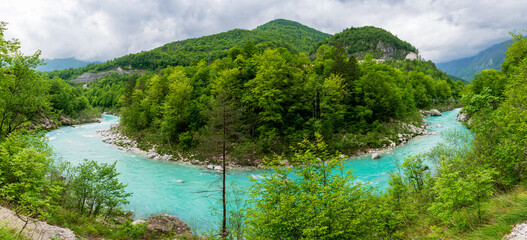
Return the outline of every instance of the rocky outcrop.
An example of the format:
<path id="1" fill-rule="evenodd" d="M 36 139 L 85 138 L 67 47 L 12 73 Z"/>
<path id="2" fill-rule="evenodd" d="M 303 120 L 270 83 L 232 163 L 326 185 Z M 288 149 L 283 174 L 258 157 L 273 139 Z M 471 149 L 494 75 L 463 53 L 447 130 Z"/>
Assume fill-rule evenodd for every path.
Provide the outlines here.
<path id="1" fill-rule="evenodd" d="M 381 157 L 381 154 L 376 152 L 374 153 L 373 153 L 371 158 L 373 159 L 377 159 Z"/>
<path id="2" fill-rule="evenodd" d="M 114 69 L 107 71 L 96 73 L 92 73 L 88 72 L 84 73 L 72 81 L 73 82 L 89 82 L 94 80 L 98 78 L 100 78 L 112 73 L 116 73 L 120 75 L 125 74 L 139 73 L 143 73 L 147 71 L 143 70 L 123 70 L 123 69 L 119 67 Z"/>
<path id="3" fill-rule="evenodd" d="M 162 233 L 165 234 L 172 233 L 176 235 L 191 234 L 191 230 L 189 226 L 185 222 L 178 218 L 178 217 L 166 214 L 157 214 L 155 215 L 151 215 L 147 221 L 148 225 L 147 230 L 148 234 Z"/>
<path id="4" fill-rule="evenodd" d="M 21 216 L 22 218 L 17 217 L 14 212 L 6 208 L 0 207 L 0 224 L 3 223 L 12 228 L 19 229 L 23 228 L 26 220 L 29 220 L 28 224 L 22 232 L 31 239 L 48 240 L 54 239 L 69 240 L 73 240 L 77 239 L 73 231 L 69 229 L 51 225 L 34 219 L 29 219 L 25 216 Z"/>

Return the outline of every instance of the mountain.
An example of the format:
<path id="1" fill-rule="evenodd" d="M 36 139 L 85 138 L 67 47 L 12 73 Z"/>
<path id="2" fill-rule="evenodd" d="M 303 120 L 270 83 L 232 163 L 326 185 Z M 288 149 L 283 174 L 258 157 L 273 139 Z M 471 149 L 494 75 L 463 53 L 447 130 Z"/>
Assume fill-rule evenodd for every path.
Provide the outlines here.
<path id="1" fill-rule="evenodd" d="M 88 62 L 79 60 L 73 57 L 70 58 L 50 59 L 44 59 L 44 60 L 46 64 L 36 67 L 35 70 L 43 72 L 58 70 L 62 70 L 72 68 L 79 68 L 84 67 L 91 63 L 95 64 L 99 64 L 103 62 Z"/>
<path id="2" fill-rule="evenodd" d="M 353 55 L 361 60 L 368 53 L 372 55 L 376 59 L 381 59 L 385 60 L 389 59 L 404 60 L 407 55 L 412 52 L 414 53 L 418 53 L 417 49 L 409 43 L 401 40 L 400 39 L 384 29 L 371 26 L 363 26 L 365 27 L 351 28 L 346 29 L 340 33 L 338 33 L 327 39 L 323 40 L 316 45 L 312 52 L 316 51 L 317 48 L 323 44 L 331 45 L 333 46 L 340 45 L 347 49 L 348 54 Z"/>
<path id="3" fill-rule="evenodd" d="M 161 67 L 180 65 L 187 66 L 202 60 L 211 61 L 227 56 L 228 50 L 234 47 L 243 47 L 246 42 L 250 41 L 256 45 L 260 44 L 264 47 L 272 46 L 279 47 L 284 47 L 293 52 L 297 52 L 301 51 L 308 52 L 314 44 L 332 35 L 324 33 L 296 22 L 282 19 L 277 19 L 260 26 L 252 30 L 236 29 L 229 31 L 212 35 L 169 43 L 161 47 L 148 51 L 121 57 L 113 60 L 109 68 L 129 66 L 133 68 L 150 69 L 155 69 Z"/>
<path id="4" fill-rule="evenodd" d="M 505 44 L 512 42 L 512 39 L 504 42 L 496 44 L 482 51 L 475 56 L 453 60 L 448 62 L 440 63 L 437 64 L 438 68 L 446 72 L 447 74 L 455 76 L 465 80 L 466 81 L 470 81 L 473 79 L 474 75 L 485 69 L 493 69 L 500 70 L 505 58 L 505 53 L 507 49 L 507 45 Z"/>
<path id="5" fill-rule="evenodd" d="M 149 70 L 155 70 L 164 68 L 168 66 L 189 66 L 201 61 L 211 62 L 229 55 L 229 50 L 233 49 L 233 54 L 242 50 L 250 48 L 255 52 L 271 47 L 283 47 L 294 53 L 302 52 L 313 53 L 323 44 L 332 45 L 342 44 L 349 53 L 361 58 L 368 53 L 372 54 L 376 59 L 386 59 L 403 60 L 411 52 L 418 53 L 417 49 L 410 44 L 401 40 L 386 30 L 370 26 L 347 29 L 340 33 L 331 35 L 290 20 L 277 19 L 257 27 L 252 30 L 236 29 L 212 35 L 173 42 L 151 50 L 133 54 L 129 54 L 101 64 L 88 66 L 81 69 L 70 69 L 48 73 L 50 77 L 57 76 L 63 79 L 71 80 L 86 72 L 95 72 L 108 71 L 119 67 L 126 70 L 136 69 Z"/>

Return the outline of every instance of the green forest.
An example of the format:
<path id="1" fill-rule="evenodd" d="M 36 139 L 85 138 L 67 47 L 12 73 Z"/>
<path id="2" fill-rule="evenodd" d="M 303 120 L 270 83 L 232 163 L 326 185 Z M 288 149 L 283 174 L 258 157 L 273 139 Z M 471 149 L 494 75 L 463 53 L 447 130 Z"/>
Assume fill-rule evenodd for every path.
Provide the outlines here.
<path id="1" fill-rule="evenodd" d="M 287 20 L 276 20 L 252 30 L 235 30 L 210 36 L 171 43 L 151 51 L 128 55 L 108 62 L 83 68 L 41 73 L 33 69 L 41 63 L 40 52 L 25 57 L 20 51 L 20 41 L 4 39 L 7 23 L 0 24 L 0 203 L 19 213 L 72 229 L 79 236 L 119 239 L 161 239 L 168 236 L 146 235 L 147 224 L 132 225 L 123 208 L 131 194 L 125 191 L 125 185 L 119 182 L 115 164 L 101 164 L 87 159 L 78 166 L 55 162 L 44 134 L 49 122 L 62 123 L 67 118 L 78 121 L 96 118 L 104 111 L 121 114 L 120 131 L 140 143 L 140 147 L 146 150 L 155 145 L 159 151 L 175 155 L 197 155 L 201 161 L 229 162 L 240 166 L 259 166 L 269 171 L 266 177 L 254 181 L 242 208 L 228 210 L 224 224 L 203 235 L 211 239 L 394 239 L 424 238 L 437 239 L 500 239 L 513 224 L 527 219 L 527 192 L 524 188 L 526 146 L 527 38 L 517 33 L 508 48 L 502 70 L 485 70 L 475 76 L 472 84 L 455 81 L 435 67 L 434 62 L 422 60 L 404 60 L 406 54 L 418 50 L 384 30 L 372 27 L 350 28 L 332 36 Z M 461 106 L 470 119 L 467 124 L 472 133 L 451 132 L 443 136 L 444 141 L 427 154 L 407 158 L 391 176 L 388 188 L 384 192 L 355 180 L 352 172 L 341 172 L 344 156 L 399 143 L 398 134 L 406 131 L 404 124 L 422 125 L 420 110 L 435 108 L 446 110 Z M 149 70 L 144 74 L 109 74 L 84 86 L 70 81 L 82 73 L 107 70 L 115 67 Z M 24 238 L 0 226 L 0 236 Z M 392 48 L 396 54 L 380 62 L 385 48 Z"/>

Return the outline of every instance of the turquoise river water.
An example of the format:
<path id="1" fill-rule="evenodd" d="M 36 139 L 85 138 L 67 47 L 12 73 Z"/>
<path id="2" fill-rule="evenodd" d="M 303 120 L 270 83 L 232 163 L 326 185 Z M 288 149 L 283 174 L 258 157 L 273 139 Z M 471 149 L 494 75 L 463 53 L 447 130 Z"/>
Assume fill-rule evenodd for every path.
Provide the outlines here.
<path id="1" fill-rule="evenodd" d="M 120 150 L 115 146 L 104 143 L 101 136 L 97 134 L 95 130 L 109 129 L 110 125 L 119 122 L 119 117 L 104 115 L 101 123 L 84 124 L 73 127 L 62 127 L 47 134 L 57 160 L 70 162 L 74 165 L 79 164 L 85 158 L 101 162 L 112 163 L 117 160 L 117 170 L 121 173 L 120 181 L 128 185 L 126 190 L 134 194 L 129 199 L 130 203 L 126 206 L 127 210 L 135 211 L 135 218 L 147 218 L 150 214 L 167 213 L 180 217 L 183 221 L 195 223 L 199 229 L 209 229 L 212 223 L 211 206 L 219 206 L 219 174 L 211 170 L 176 162 L 157 161 L 145 158 L 145 154 L 128 152 Z M 460 109 L 444 112 L 442 116 L 424 118 L 433 127 L 428 130 L 437 132 L 437 135 L 422 136 L 415 138 L 408 143 L 391 151 L 384 152 L 381 158 L 372 160 L 370 154 L 351 158 L 344 163 L 346 169 L 352 169 L 358 181 L 367 182 L 381 190 L 387 187 L 389 172 L 396 170 L 396 163 L 402 161 L 407 156 L 427 152 L 441 140 L 440 133 L 450 129 L 468 130 L 461 124 L 455 120 Z M 261 177 L 262 171 L 234 171 L 228 171 L 227 182 L 236 181 L 244 188 L 250 188 L 250 177 L 257 178 Z M 438 123 L 443 127 L 437 128 Z"/>

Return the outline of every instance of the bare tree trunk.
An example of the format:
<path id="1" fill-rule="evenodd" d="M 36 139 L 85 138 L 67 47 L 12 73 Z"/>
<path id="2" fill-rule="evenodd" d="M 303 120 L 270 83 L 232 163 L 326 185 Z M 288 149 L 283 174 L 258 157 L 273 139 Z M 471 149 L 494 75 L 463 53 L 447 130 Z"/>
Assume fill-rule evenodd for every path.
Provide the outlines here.
<path id="1" fill-rule="evenodd" d="M 222 152 L 222 168 L 223 174 L 222 172 L 223 177 L 222 182 L 223 180 L 222 193 L 223 214 L 222 229 L 222 238 L 225 239 L 227 235 L 226 224 L 226 196 L 225 198 L 226 192 L 226 110 L 224 105 L 223 108 L 223 131 Z"/>

